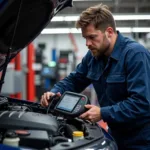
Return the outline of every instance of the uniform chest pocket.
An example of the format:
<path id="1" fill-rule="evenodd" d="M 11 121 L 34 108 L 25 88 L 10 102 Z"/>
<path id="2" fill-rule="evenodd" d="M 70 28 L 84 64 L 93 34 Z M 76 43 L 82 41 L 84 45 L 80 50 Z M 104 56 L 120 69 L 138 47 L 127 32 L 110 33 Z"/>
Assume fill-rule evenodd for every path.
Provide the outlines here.
<path id="1" fill-rule="evenodd" d="M 115 83 L 123 83 L 127 80 L 126 79 L 125 75 L 108 75 L 106 81 L 106 82 L 111 84 L 112 82 L 112 84 Z"/>
<path id="2" fill-rule="evenodd" d="M 125 99 L 127 96 L 127 91 L 126 80 L 126 76 L 124 75 L 108 75 L 106 81 L 107 86 L 106 87 L 106 93 L 109 98 L 114 101 L 119 101 Z"/>

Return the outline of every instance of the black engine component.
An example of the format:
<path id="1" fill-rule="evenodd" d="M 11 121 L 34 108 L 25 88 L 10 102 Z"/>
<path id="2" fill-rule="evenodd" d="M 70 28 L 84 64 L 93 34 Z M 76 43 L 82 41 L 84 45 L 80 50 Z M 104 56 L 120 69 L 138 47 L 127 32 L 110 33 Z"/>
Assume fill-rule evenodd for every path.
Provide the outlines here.
<path id="1" fill-rule="evenodd" d="M 34 130 L 44 130 L 48 132 L 49 134 L 53 135 L 57 132 L 58 128 L 58 124 L 56 118 L 51 115 L 47 115 L 39 113 L 32 112 L 18 111 L 1 111 L 0 114 L 0 126 L 1 128 L 14 129 L 24 129 L 29 130 L 27 129 Z"/>
<path id="2" fill-rule="evenodd" d="M 28 130 L 29 134 L 27 135 L 21 135 L 21 134 L 19 135 L 20 141 L 19 145 L 21 145 L 23 147 L 27 147 L 31 148 L 42 149 L 47 147 L 47 148 L 51 146 L 52 145 L 52 141 L 49 136 L 49 135 L 46 131 L 36 130 Z"/>

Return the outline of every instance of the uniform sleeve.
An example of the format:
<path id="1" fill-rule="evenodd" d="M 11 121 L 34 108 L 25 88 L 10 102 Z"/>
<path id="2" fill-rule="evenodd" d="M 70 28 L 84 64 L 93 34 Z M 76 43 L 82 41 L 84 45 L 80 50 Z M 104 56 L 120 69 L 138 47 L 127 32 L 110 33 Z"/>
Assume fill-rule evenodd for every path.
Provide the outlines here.
<path id="1" fill-rule="evenodd" d="M 143 116 L 147 114 L 150 110 L 150 54 L 145 52 L 137 52 L 139 53 L 132 54 L 127 60 L 126 64 L 127 80 L 127 91 L 128 93 L 127 98 L 118 103 L 114 105 L 101 108 L 101 111 L 102 119 L 107 122 L 114 123 L 126 123 Z"/>
<path id="2" fill-rule="evenodd" d="M 87 58 L 88 56 L 86 55 L 82 60 L 82 62 L 78 65 L 77 66 L 75 70 L 76 71 L 71 72 L 67 77 L 60 81 L 56 84 L 54 86 L 52 90 L 50 91 L 55 93 L 60 92 L 62 94 L 66 91 L 76 92 L 79 93 L 83 91 L 87 86 L 91 84 L 91 82 L 86 76 L 88 71 Z"/>

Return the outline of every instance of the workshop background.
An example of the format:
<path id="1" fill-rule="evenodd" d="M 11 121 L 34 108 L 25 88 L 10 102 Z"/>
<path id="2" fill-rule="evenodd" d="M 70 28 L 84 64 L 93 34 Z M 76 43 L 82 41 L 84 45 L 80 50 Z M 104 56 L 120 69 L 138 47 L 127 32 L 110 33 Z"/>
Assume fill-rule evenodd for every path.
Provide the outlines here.
<path id="1" fill-rule="evenodd" d="M 62 11 L 52 19 L 52 20 L 36 39 L 31 43 L 22 51 L 17 56 L 8 66 L 7 72 L 4 85 L 2 90 L 2 94 L 21 99 L 25 99 L 31 101 L 39 102 L 41 95 L 45 92 L 50 90 L 56 82 L 62 79 L 70 73 L 81 60 L 86 53 L 88 49 L 85 45 L 85 41 L 82 37 L 81 32 L 75 28 L 75 22 L 79 16 L 82 11 L 89 7 L 102 3 L 108 5 L 113 14 L 116 21 L 117 28 L 120 32 L 126 36 L 130 37 L 143 44 L 146 48 L 150 49 L 150 0 L 73 0 L 73 7 L 67 8 Z M 91 84 L 90 86 L 85 89 L 83 93 L 87 95 L 91 101 L 91 103 L 97 104 L 96 102 L 97 96 L 96 98 L 95 92 Z"/>

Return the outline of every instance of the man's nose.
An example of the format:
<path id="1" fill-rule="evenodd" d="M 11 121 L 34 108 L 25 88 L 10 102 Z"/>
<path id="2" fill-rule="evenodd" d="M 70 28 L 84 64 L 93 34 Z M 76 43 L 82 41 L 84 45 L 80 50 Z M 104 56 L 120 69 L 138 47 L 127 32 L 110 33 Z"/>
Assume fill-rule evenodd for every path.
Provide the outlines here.
<path id="1" fill-rule="evenodd" d="M 86 45 L 87 47 L 91 45 L 91 41 L 88 39 L 86 39 Z"/>

